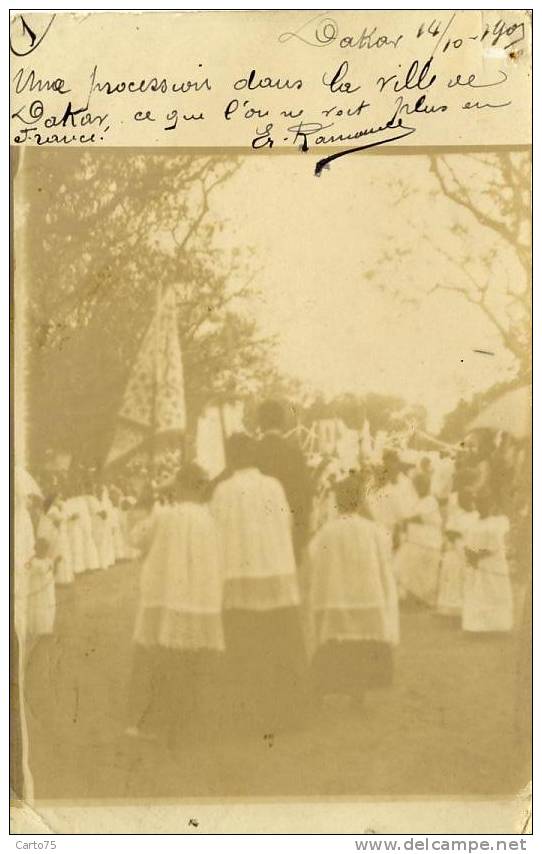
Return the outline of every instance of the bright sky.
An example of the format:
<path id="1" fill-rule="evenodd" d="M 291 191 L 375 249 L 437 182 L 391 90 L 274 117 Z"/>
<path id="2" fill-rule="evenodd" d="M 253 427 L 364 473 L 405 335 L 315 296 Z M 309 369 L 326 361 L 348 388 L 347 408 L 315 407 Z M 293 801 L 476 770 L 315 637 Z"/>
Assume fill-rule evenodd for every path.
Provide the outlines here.
<path id="1" fill-rule="evenodd" d="M 429 191 L 435 190 L 425 157 L 345 156 L 318 178 L 314 178 L 314 158 L 301 154 L 247 157 L 237 175 L 215 195 L 212 206 L 218 219 L 226 221 L 221 239 L 226 246 L 249 246 L 255 249 L 255 264 L 262 268 L 253 283 L 263 294 L 253 306 L 263 331 L 278 334 L 280 368 L 330 396 L 345 391 L 390 393 L 427 406 L 431 429 L 438 429 L 442 416 L 460 400 L 503 379 L 513 363 L 496 332 L 478 309 L 456 295 L 442 292 L 423 298 L 418 304 L 404 303 L 381 286 L 391 285 L 406 292 L 438 281 L 455 284 L 460 275 L 456 267 L 429 248 L 428 238 L 449 251 L 452 245 L 448 236 L 457 210 Z M 384 253 L 407 247 L 415 249 L 398 262 L 382 262 Z M 399 176 L 415 192 L 397 206 Z M 489 350 L 494 356 L 481 355 L 473 350 Z M 375 271 L 370 279 L 364 278 L 366 270 Z"/>

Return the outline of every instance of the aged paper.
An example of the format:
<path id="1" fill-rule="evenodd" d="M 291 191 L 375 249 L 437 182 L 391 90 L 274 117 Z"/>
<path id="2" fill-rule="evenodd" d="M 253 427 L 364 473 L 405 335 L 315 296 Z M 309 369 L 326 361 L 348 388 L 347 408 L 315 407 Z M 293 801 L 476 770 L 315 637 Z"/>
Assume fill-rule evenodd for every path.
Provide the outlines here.
<path id="1" fill-rule="evenodd" d="M 529 827 L 531 762 L 531 20 L 525 10 L 330 12 L 13 12 L 10 39 L 14 399 L 12 694 L 12 821 L 14 833 L 520 833 Z"/>

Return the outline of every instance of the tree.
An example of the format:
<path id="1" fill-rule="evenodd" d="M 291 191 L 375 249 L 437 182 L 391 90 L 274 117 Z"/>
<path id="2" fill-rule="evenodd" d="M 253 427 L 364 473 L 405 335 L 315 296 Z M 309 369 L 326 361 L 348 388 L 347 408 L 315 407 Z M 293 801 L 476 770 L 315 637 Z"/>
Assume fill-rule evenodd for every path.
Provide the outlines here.
<path id="1" fill-rule="evenodd" d="M 506 349 L 515 357 L 517 377 L 527 378 L 530 373 L 531 263 L 530 154 L 522 151 L 494 151 L 481 153 L 440 155 L 428 154 L 428 171 L 433 183 L 427 223 L 420 244 L 420 223 L 416 239 L 409 237 L 409 244 L 404 240 L 392 250 L 385 252 L 382 259 L 387 269 L 400 263 L 403 270 L 406 258 L 414 253 L 425 256 L 425 260 L 437 271 L 430 286 L 423 291 L 416 285 L 409 290 L 384 284 L 385 289 L 392 288 L 398 296 L 416 301 L 425 296 L 441 291 L 451 292 L 476 307 L 498 332 Z M 411 203 L 415 191 L 405 182 L 399 184 L 398 204 Z M 435 217 L 433 203 L 442 214 Z M 369 271 L 368 278 L 374 278 L 376 271 Z"/>
<path id="2" fill-rule="evenodd" d="M 367 419 L 373 436 L 381 430 L 388 431 L 400 431 L 413 424 L 422 429 L 425 427 L 426 413 L 423 406 L 409 405 L 402 399 L 398 397 L 370 392 L 364 395 L 357 395 L 353 393 L 345 393 L 327 400 L 320 396 L 316 397 L 305 409 L 303 420 L 306 425 L 310 426 L 314 420 L 340 418 L 349 429 L 361 430 Z"/>
<path id="3" fill-rule="evenodd" d="M 211 195 L 238 170 L 240 163 L 228 156 L 197 156 L 131 152 L 116 149 L 59 151 L 27 150 L 20 174 L 26 211 L 25 232 L 29 249 L 25 257 L 29 367 L 28 385 L 30 445 L 37 457 L 49 446 L 65 449 L 89 461 L 104 458 L 130 367 L 154 310 L 159 288 L 174 285 L 179 307 L 179 329 L 185 369 L 187 407 L 193 423 L 201 407 L 212 398 L 256 388 L 259 380 L 270 369 L 273 341 L 261 338 L 245 308 L 254 271 L 250 252 L 218 248 L 217 233 L 223 225 L 212 220 Z"/>
<path id="4" fill-rule="evenodd" d="M 489 389 L 477 393 L 468 401 L 462 398 L 458 402 L 455 408 L 445 416 L 439 437 L 442 441 L 455 443 L 463 440 L 469 431 L 469 425 L 473 420 L 485 407 L 511 388 L 523 385 L 522 377 L 511 382 L 507 381 L 497 383 Z"/>

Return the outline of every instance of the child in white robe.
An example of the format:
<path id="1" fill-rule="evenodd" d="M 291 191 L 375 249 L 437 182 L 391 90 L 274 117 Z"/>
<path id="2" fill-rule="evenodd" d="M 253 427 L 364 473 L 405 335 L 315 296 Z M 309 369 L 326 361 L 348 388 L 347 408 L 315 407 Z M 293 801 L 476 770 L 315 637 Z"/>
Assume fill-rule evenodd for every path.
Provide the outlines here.
<path id="1" fill-rule="evenodd" d="M 127 560 L 133 560 L 138 557 L 139 551 L 131 544 L 130 531 L 134 514 L 134 510 L 137 500 L 133 495 L 127 494 L 123 494 L 120 501 L 120 516 L 121 530 L 125 545 L 125 555 Z"/>
<path id="2" fill-rule="evenodd" d="M 56 494 L 46 501 L 38 525 L 38 537 L 45 539 L 49 543 L 48 554 L 55 567 L 55 584 L 64 585 L 71 584 L 74 579 L 74 574 L 66 518 L 61 497 Z"/>
<path id="3" fill-rule="evenodd" d="M 66 499 L 64 503 L 64 510 L 66 517 L 67 532 L 73 571 L 75 576 L 84 572 L 86 568 L 85 561 L 85 538 L 81 518 L 80 504 L 78 496 L 72 492 Z"/>
<path id="4" fill-rule="evenodd" d="M 111 483 L 109 489 L 111 522 L 115 560 L 122 561 L 127 560 L 127 543 L 123 535 L 123 526 L 121 505 L 122 495 L 119 489 Z"/>
<path id="5" fill-rule="evenodd" d="M 115 509 L 109 493 L 109 488 L 104 484 L 99 490 L 100 503 L 104 516 L 104 523 L 106 530 L 105 536 L 110 552 L 110 565 L 113 565 L 119 558 L 118 553 L 118 544 L 115 531 L 116 526 L 115 515 Z"/>
<path id="6" fill-rule="evenodd" d="M 34 554 L 27 566 L 28 577 L 27 586 L 27 621 L 26 630 L 29 638 L 34 638 L 44 635 L 52 635 L 54 627 L 56 602 L 55 590 L 54 563 L 48 555 L 50 546 L 49 542 L 43 538 L 37 538 L 34 547 Z"/>
<path id="7" fill-rule="evenodd" d="M 395 574 L 400 587 L 419 601 L 430 606 L 435 606 L 438 588 L 442 540 L 442 521 L 439 506 L 435 497 L 430 494 L 430 478 L 424 474 L 419 474 L 413 479 L 418 498 L 413 515 L 407 520 L 405 536 L 394 558 Z"/>
<path id="8" fill-rule="evenodd" d="M 387 531 L 388 550 L 390 558 L 400 545 L 402 534 L 406 520 L 415 514 L 417 503 L 417 495 L 411 479 L 405 475 L 400 459 L 395 451 L 386 449 L 383 455 L 383 466 L 373 480 L 370 490 L 367 495 L 367 505 L 373 519 Z"/>
<path id="9" fill-rule="evenodd" d="M 59 530 L 58 549 L 62 559 L 57 567 L 55 579 L 57 584 L 62 585 L 72 583 L 75 576 L 68 532 L 68 525 L 64 499 L 59 494 L 55 501 L 52 509 L 53 515 L 59 523 Z"/>
<path id="10" fill-rule="evenodd" d="M 28 598 L 27 593 L 29 575 L 28 571 L 28 564 L 34 554 L 35 540 L 35 534 L 29 507 L 30 493 L 28 486 L 29 482 L 27 472 L 15 466 L 14 479 L 14 531 L 13 564 L 14 612 L 14 626 L 21 649 L 23 648 L 26 635 L 27 611 Z"/>
<path id="11" fill-rule="evenodd" d="M 220 552 L 215 524 L 208 507 L 202 500 L 207 483 L 203 472 L 196 464 L 186 464 L 178 474 L 175 502 L 152 510 L 149 516 L 135 527 L 132 536 L 144 555 L 140 584 L 140 593 L 134 633 L 136 653 L 128 735 L 138 735 L 146 729 L 164 729 L 169 742 L 176 740 L 178 727 L 211 726 L 218 687 L 224 642 L 222 620 L 222 578 Z"/>
<path id="12" fill-rule="evenodd" d="M 478 513 L 474 505 L 474 497 L 471 490 L 462 489 L 456 494 L 452 494 L 449 499 L 444 528 L 444 546 L 442 554 L 437 602 L 437 611 L 441 616 L 460 617 L 462 612 L 464 589 L 467 567 L 465 552 L 465 539 L 471 527 L 477 521 Z"/>
<path id="13" fill-rule="evenodd" d="M 435 463 L 431 481 L 431 491 L 440 503 L 444 504 L 448 499 L 452 491 L 455 471 L 455 463 L 452 457 L 441 452 L 439 457 Z"/>
<path id="14" fill-rule="evenodd" d="M 335 492 L 334 488 L 337 480 L 341 478 L 338 461 L 334 459 L 330 459 L 319 471 L 314 492 L 310 522 L 310 529 L 312 533 L 316 533 L 326 522 L 338 517 L 338 513 L 336 505 Z"/>
<path id="15" fill-rule="evenodd" d="M 126 560 L 135 560 L 139 555 L 139 550 L 132 543 L 130 532 L 137 520 L 137 498 L 133 495 L 126 493 L 121 496 L 120 505 L 120 514 L 122 535 L 125 543 L 125 548 Z"/>
<path id="16" fill-rule="evenodd" d="M 101 487 L 94 485 L 93 491 L 87 497 L 91 520 L 93 536 L 97 549 L 100 568 L 104 570 L 113 565 L 115 557 L 111 529 L 107 522 L 107 509 L 103 506 L 101 498 Z"/>
<path id="17" fill-rule="evenodd" d="M 80 574 L 88 570 L 96 570 L 100 568 L 98 553 L 92 533 L 92 522 L 87 499 L 89 487 L 82 476 L 75 475 L 65 504 L 68 522 L 68 533 L 73 563 L 74 575 Z"/>
<path id="18" fill-rule="evenodd" d="M 401 526 L 403 522 L 414 514 L 417 501 L 416 493 L 411 481 L 404 473 L 398 473 L 396 481 L 389 481 L 382 486 L 376 488 L 368 497 L 369 508 L 375 521 L 393 533 Z M 394 535 L 394 543 L 397 544 L 397 539 Z"/>
<path id="19" fill-rule="evenodd" d="M 358 479 L 352 476 L 338 485 L 336 495 L 339 517 L 325 524 L 309 544 L 309 602 L 311 615 L 314 655 L 312 666 L 314 685 L 317 695 L 321 698 L 327 694 L 345 694 L 361 705 L 366 690 L 390 685 L 392 677 L 392 648 L 399 640 L 398 596 L 390 560 L 385 531 L 366 515 L 358 515 L 362 504 Z"/>
<path id="20" fill-rule="evenodd" d="M 506 551 L 506 539 L 509 529 L 509 520 L 505 515 L 493 515 L 493 501 L 490 492 L 484 491 L 478 495 L 477 502 L 480 517 L 470 528 L 465 538 L 465 544 L 468 563 L 465 584 L 462 617 L 462 627 L 464 631 L 481 633 L 486 632 L 507 632 L 513 629 L 514 616 L 513 597 Z"/>
<path id="21" fill-rule="evenodd" d="M 94 571 L 100 569 L 100 560 L 97 547 L 94 539 L 91 514 L 89 506 L 89 500 L 91 493 L 91 486 L 90 482 L 81 483 L 81 492 L 76 499 L 79 515 L 79 519 L 83 536 L 84 562 L 85 570 Z"/>

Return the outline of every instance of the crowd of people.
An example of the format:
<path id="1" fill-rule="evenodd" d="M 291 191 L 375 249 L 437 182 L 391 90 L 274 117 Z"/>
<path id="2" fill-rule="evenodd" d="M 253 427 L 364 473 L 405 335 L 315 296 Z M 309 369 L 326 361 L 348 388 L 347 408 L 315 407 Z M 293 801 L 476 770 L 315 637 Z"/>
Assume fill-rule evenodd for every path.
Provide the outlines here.
<path id="1" fill-rule="evenodd" d="M 358 484 L 361 505 L 366 504 L 366 511 L 387 534 L 387 547 L 400 599 L 408 603 L 417 603 L 433 609 L 440 615 L 458 617 L 463 630 L 475 632 L 510 631 L 513 623 L 513 603 L 507 545 L 510 526 L 509 518 L 491 482 L 493 470 L 477 444 L 452 458 L 450 452 L 429 454 L 406 454 L 404 460 L 398 450 L 385 449 L 381 465 L 368 465 L 349 475 Z M 331 474 L 320 489 L 314 512 L 319 525 L 323 519 L 339 515 L 335 497 L 336 474 Z M 508 494 L 513 490 L 509 481 Z"/>
<path id="2" fill-rule="evenodd" d="M 348 695 L 353 705 L 362 707 L 366 692 L 392 684 L 393 650 L 400 638 L 400 609 L 413 605 L 433 609 L 470 633 L 509 632 L 514 626 L 514 604 L 507 546 L 510 525 L 506 504 L 512 489 L 498 490 L 511 452 L 504 436 L 488 450 L 487 438 L 476 436 L 463 447 L 417 454 L 386 448 L 378 460 L 360 458 L 358 466 L 344 470 L 333 457 L 306 457 L 297 443 L 284 435 L 284 409 L 272 400 L 261 405 L 257 436 L 234 432 L 226 441 L 226 468 L 212 481 L 198 464 L 186 461 L 161 481 L 136 492 L 125 480 L 107 481 L 87 472 L 68 477 L 45 475 L 39 488 L 25 472 L 16 486 L 16 627 L 27 639 L 54 632 L 55 585 L 72 584 L 79 573 L 102 570 L 137 557 L 141 572 L 134 636 L 134 661 L 127 715 L 127 735 L 154 738 L 159 732 L 174 740 L 179 726 L 197 722 L 209 731 L 219 723 L 267 733 L 303 722 L 308 706 L 335 694 Z"/>
<path id="3" fill-rule="evenodd" d="M 55 587 L 73 584 L 78 575 L 108 569 L 118 562 L 132 560 L 138 554 L 130 543 L 129 531 L 130 523 L 129 518 L 137 503 L 136 497 L 122 491 L 119 486 L 94 476 L 92 472 L 79 470 L 71 473 L 46 471 L 40 472 L 39 483 L 23 469 L 15 469 L 15 617 L 20 633 L 28 638 L 53 633 L 55 618 Z"/>

